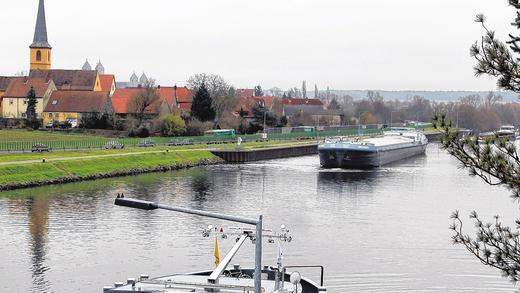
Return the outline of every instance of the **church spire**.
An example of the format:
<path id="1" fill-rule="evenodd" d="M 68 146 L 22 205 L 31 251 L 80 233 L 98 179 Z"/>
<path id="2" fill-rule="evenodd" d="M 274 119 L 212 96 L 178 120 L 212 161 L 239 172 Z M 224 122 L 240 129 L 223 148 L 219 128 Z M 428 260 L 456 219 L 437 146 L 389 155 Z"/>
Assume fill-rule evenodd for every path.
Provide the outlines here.
<path id="1" fill-rule="evenodd" d="M 30 47 L 33 48 L 46 48 L 51 49 L 51 47 L 49 43 L 48 44 L 47 33 L 45 11 L 44 0 L 39 0 L 39 5 L 37 19 L 34 36 L 33 41 L 33 42 Z"/>

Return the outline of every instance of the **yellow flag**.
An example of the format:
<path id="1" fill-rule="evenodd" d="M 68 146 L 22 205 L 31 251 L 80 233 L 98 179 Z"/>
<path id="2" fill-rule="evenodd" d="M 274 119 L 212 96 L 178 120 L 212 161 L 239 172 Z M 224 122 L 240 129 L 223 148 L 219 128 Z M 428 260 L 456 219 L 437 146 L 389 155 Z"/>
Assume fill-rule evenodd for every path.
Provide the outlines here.
<path id="1" fill-rule="evenodd" d="M 218 266 L 220 262 L 220 258 L 218 242 L 217 238 L 215 238 L 215 245 L 214 252 L 215 262 L 215 266 Z"/>

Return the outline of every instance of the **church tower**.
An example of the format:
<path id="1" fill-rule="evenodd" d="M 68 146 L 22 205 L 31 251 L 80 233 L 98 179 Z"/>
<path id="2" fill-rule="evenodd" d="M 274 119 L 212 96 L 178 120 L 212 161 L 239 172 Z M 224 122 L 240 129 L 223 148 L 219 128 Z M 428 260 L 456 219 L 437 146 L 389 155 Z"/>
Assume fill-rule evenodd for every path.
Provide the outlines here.
<path id="1" fill-rule="evenodd" d="M 52 47 L 49 45 L 47 37 L 46 20 L 45 15 L 44 0 L 39 0 L 38 12 L 34 36 L 33 42 L 30 46 L 30 70 L 51 70 L 51 53 Z"/>

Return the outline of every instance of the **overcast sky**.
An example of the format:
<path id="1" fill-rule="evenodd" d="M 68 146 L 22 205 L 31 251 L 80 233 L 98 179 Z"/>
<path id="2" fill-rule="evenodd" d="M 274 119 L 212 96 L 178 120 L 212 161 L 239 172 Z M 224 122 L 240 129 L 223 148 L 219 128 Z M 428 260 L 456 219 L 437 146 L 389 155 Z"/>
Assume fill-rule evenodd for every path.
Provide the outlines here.
<path id="1" fill-rule="evenodd" d="M 251 87 L 259 83 L 265 88 L 276 86 L 284 88 L 301 85 L 302 80 L 306 80 L 310 89 L 316 83 L 319 88 L 349 89 L 478 90 L 495 89 L 495 81 L 486 77 L 474 78 L 472 67 L 474 62 L 469 56 L 469 46 L 482 36 L 482 29 L 473 21 L 476 13 L 485 13 L 489 24 L 503 40 L 513 29 L 509 24 L 514 18 L 514 10 L 507 5 L 507 0 L 201 0 L 91 0 L 87 1 L 45 0 L 49 41 L 53 48 L 53 69 L 80 69 L 87 57 L 93 66 L 100 58 L 108 73 L 114 73 L 118 81 L 127 81 L 133 71 L 156 78 L 161 85 L 184 84 L 190 75 L 203 72 L 219 74 L 238 88 Z M 0 53 L 0 75 L 9 75 L 22 70 L 28 70 L 29 46 L 33 37 L 38 0 L 20 0 L 3 3 L 0 13 L 1 40 Z"/>

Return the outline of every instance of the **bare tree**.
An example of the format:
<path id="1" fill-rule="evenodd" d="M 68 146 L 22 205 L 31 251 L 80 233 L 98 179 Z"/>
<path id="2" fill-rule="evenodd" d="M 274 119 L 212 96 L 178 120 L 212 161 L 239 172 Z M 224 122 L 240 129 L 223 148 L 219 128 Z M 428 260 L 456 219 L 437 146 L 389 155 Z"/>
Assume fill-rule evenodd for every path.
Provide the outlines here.
<path id="1" fill-rule="evenodd" d="M 137 118 L 138 122 L 138 127 L 142 126 L 142 123 L 146 117 L 146 115 L 151 113 L 153 109 L 150 109 L 150 106 L 158 101 L 160 97 L 155 86 L 155 80 L 150 78 L 144 85 L 140 91 L 129 99 L 127 104 L 128 112 L 133 114 Z"/>
<path id="2" fill-rule="evenodd" d="M 488 108 L 494 107 L 503 100 L 501 95 L 496 95 L 495 93 L 491 92 L 490 91 L 486 97 L 485 96 L 484 103 L 485 107 Z"/>
<path id="3" fill-rule="evenodd" d="M 219 75 L 202 73 L 190 77 L 187 82 L 188 88 L 194 92 L 197 92 L 200 88 L 203 83 L 208 91 L 212 100 L 213 107 L 216 113 L 216 119 L 219 120 L 221 119 L 226 111 L 233 111 L 238 102 L 235 93 L 235 89 L 228 84 L 223 77 L 219 76 Z"/>

